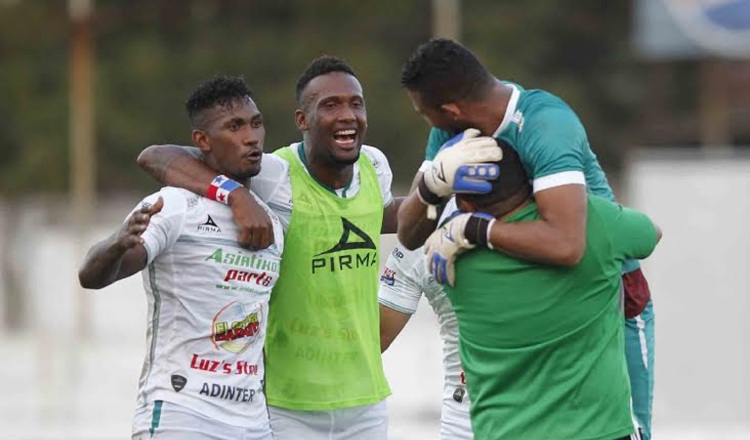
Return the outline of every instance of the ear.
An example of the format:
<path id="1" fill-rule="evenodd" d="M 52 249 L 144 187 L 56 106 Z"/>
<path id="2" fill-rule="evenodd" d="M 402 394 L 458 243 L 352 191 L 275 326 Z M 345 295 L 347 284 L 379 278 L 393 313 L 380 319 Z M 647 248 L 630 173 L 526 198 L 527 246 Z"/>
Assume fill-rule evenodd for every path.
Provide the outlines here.
<path id="1" fill-rule="evenodd" d="M 304 111 L 300 109 L 296 109 L 295 112 L 295 122 L 297 127 L 300 131 L 304 131 L 308 130 L 309 127 L 306 115 Z"/>
<path id="2" fill-rule="evenodd" d="M 460 106 L 456 103 L 445 103 L 440 106 L 440 111 L 452 119 L 456 120 L 462 116 L 462 111 Z"/>
<path id="3" fill-rule="evenodd" d="M 206 153 L 211 151 L 211 147 L 208 138 L 208 134 L 203 130 L 194 129 L 192 132 L 192 138 L 194 145 L 198 147 L 202 152 Z"/>

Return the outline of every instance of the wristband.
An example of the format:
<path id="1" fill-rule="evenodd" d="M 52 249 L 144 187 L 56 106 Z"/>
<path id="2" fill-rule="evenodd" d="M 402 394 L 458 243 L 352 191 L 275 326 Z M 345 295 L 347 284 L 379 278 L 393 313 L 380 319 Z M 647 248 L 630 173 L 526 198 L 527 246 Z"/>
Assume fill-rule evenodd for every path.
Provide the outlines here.
<path id="1" fill-rule="evenodd" d="M 417 190 L 417 194 L 421 202 L 427 205 L 427 218 L 431 220 L 437 220 L 437 206 L 443 202 L 443 199 L 430 191 L 425 182 L 423 178 L 419 184 Z"/>
<path id="2" fill-rule="evenodd" d="M 217 175 L 209 186 L 206 193 L 207 198 L 224 204 L 228 204 L 228 197 L 230 192 L 243 186 L 242 184 L 224 175 Z"/>
<path id="3" fill-rule="evenodd" d="M 420 200 L 424 203 L 428 205 L 438 205 L 443 202 L 443 198 L 433 193 L 428 187 L 423 178 L 419 183 L 417 189 Z"/>
<path id="4" fill-rule="evenodd" d="M 489 239 L 491 229 L 496 219 L 490 215 L 485 213 L 474 213 L 467 221 L 464 232 L 464 236 L 470 243 L 491 249 L 493 249 Z"/>

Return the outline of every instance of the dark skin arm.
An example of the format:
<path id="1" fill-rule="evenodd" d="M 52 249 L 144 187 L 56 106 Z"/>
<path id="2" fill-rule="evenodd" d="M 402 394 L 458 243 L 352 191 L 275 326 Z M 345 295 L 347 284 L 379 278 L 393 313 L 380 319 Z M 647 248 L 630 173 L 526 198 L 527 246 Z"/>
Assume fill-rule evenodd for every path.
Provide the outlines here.
<path id="1" fill-rule="evenodd" d="M 121 279 L 129 277 L 145 268 L 147 261 L 147 254 L 141 236 L 148 226 L 151 216 L 161 211 L 163 205 L 163 201 L 160 197 L 155 204 L 150 206 L 146 205 L 133 215 L 111 236 L 92 246 L 86 256 L 78 274 L 81 286 L 88 289 L 101 289 Z"/>
<path id="2" fill-rule="evenodd" d="M 209 186 L 218 173 L 210 168 L 201 160 L 202 154 L 198 148 L 173 145 L 152 145 L 141 152 L 137 160 L 138 165 L 154 179 L 165 185 L 183 188 L 202 196 L 206 196 Z M 233 218 L 240 231 L 238 241 L 242 246 L 252 249 L 264 249 L 274 243 L 273 225 L 267 214 L 245 188 L 239 188 L 229 193 L 228 202 L 233 214 Z"/>
<path id="3" fill-rule="evenodd" d="M 403 246 L 410 250 L 414 250 L 422 246 L 431 233 L 435 230 L 437 224 L 437 220 L 431 220 L 427 218 L 427 205 L 422 202 L 418 195 L 417 191 L 412 191 L 405 199 L 402 203 L 398 211 L 397 237 Z"/>
<path id="4" fill-rule="evenodd" d="M 398 219 L 397 215 L 401 205 L 405 199 L 405 197 L 395 197 L 393 203 L 384 208 L 382 225 L 381 228 L 381 233 L 384 234 L 396 233 L 397 231 Z"/>
<path id="5" fill-rule="evenodd" d="M 411 314 L 403 313 L 384 306 L 381 303 L 380 308 L 380 337 L 381 353 L 388 349 L 391 344 L 403 329 L 410 318 Z"/>
<path id="6" fill-rule="evenodd" d="M 586 231 L 587 203 L 586 186 L 572 184 L 560 186 L 537 192 L 534 196 L 542 219 L 536 221 L 507 223 L 498 221 L 494 223 L 490 235 L 490 241 L 495 249 L 521 259 L 547 264 L 570 267 L 578 264 L 584 255 L 586 246 Z"/>
<path id="7" fill-rule="evenodd" d="M 570 184 L 539 191 L 534 195 L 542 219 L 536 221 L 512 223 L 494 222 L 490 237 L 490 241 L 495 249 L 521 259 L 559 266 L 575 266 L 581 259 L 585 251 L 586 239 L 587 196 L 585 185 Z M 402 244 L 411 250 L 420 247 L 435 228 L 436 221 L 426 219 L 426 206 L 415 193 L 411 193 L 399 211 L 399 226 L 398 237 Z"/>

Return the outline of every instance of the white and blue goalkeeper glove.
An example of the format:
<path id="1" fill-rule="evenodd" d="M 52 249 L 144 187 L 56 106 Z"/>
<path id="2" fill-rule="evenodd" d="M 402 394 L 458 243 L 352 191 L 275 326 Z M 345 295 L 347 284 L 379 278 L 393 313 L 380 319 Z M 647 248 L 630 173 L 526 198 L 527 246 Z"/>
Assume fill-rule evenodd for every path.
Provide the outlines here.
<path id="1" fill-rule="evenodd" d="M 455 193 L 466 193 L 481 194 L 488 193 L 492 186 L 490 181 L 499 178 L 499 167 L 495 162 L 502 160 L 502 150 L 493 137 L 481 136 L 479 130 L 470 128 L 447 141 L 442 147 L 432 162 L 424 172 L 423 178 L 418 187 L 418 194 L 420 198 L 428 207 L 428 218 L 435 219 L 436 212 L 435 206 L 441 204 L 444 198 Z"/>
<path id="2" fill-rule="evenodd" d="M 489 234 L 495 219 L 491 215 L 484 213 L 457 213 L 452 219 L 433 232 L 426 241 L 423 249 L 426 256 L 427 268 L 438 283 L 455 286 L 455 261 L 457 256 L 477 246 L 492 248 L 489 239 Z"/>

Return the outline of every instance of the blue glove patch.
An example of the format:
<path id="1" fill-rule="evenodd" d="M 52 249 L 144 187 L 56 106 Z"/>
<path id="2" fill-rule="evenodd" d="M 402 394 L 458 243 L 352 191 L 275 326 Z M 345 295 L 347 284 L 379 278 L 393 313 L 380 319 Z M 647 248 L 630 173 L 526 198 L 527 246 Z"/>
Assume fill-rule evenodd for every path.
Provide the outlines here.
<path id="1" fill-rule="evenodd" d="M 440 255 L 440 254 L 436 252 L 432 254 L 430 264 L 430 271 L 433 275 L 435 281 L 441 284 L 448 284 L 447 265 L 447 259 Z"/>
<path id="2" fill-rule="evenodd" d="M 485 194 L 490 192 L 492 188 L 492 184 L 487 181 L 497 179 L 500 174 L 500 168 L 498 164 L 492 163 L 484 164 L 462 165 L 457 169 L 454 177 L 453 190 L 458 193 L 466 193 Z"/>

